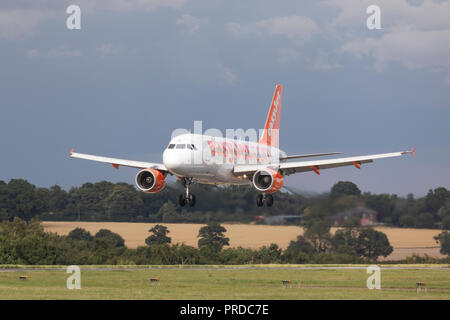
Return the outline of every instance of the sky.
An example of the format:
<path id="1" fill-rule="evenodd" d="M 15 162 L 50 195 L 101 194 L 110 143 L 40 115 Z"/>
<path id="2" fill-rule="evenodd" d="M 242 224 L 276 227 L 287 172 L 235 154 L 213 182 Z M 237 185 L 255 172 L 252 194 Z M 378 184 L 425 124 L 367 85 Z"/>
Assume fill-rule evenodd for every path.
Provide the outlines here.
<path id="1" fill-rule="evenodd" d="M 362 191 L 422 196 L 429 190 L 441 186 L 450 189 L 450 1 L 424 0 L 324 0 L 318 1 L 209 0 L 1 0 L 0 5 L 0 180 L 23 178 L 42 188 L 57 184 L 65 188 L 103 180 L 134 183 L 135 169 L 121 168 L 117 171 L 109 165 L 68 158 L 71 147 L 80 152 L 135 160 L 159 162 L 175 128 L 193 129 L 195 120 L 203 121 L 203 129 L 263 128 L 276 83 L 284 86 L 283 106 L 281 114 L 280 147 L 289 154 L 341 151 L 345 156 L 402 151 L 416 147 L 416 156 L 378 160 L 357 170 L 353 167 L 323 170 L 319 176 L 312 172 L 286 176 L 285 184 L 303 191 L 324 192 L 339 180 L 355 182 Z M 66 8 L 73 3 L 81 8 L 81 29 L 68 29 Z M 380 8 L 381 29 L 368 29 L 366 8 L 374 3 Z"/>

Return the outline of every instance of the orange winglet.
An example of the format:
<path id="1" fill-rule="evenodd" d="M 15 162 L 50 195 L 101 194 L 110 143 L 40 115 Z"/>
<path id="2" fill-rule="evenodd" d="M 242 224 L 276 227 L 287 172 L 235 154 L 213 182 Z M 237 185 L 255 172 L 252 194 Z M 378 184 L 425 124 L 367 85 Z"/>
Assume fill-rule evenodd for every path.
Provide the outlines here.
<path id="1" fill-rule="evenodd" d="M 358 162 L 354 161 L 353 164 L 357 169 L 360 169 L 360 164 Z"/>
<path id="2" fill-rule="evenodd" d="M 411 151 L 412 156 L 415 156 L 415 149 L 417 148 L 413 147 Z"/>
<path id="3" fill-rule="evenodd" d="M 320 175 L 320 172 L 317 166 L 311 166 L 311 168 L 316 174 Z"/>
<path id="4" fill-rule="evenodd" d="M 118 170 L 119 169 L 119 165 L 117 164 L 112 163 L 112 166 L 116 169 Z"/>
<path id="5" fill-rule="evenodd" d="M 74 151 L 74 148 L 72 148 L 70 152 L 71 155 Z"/>

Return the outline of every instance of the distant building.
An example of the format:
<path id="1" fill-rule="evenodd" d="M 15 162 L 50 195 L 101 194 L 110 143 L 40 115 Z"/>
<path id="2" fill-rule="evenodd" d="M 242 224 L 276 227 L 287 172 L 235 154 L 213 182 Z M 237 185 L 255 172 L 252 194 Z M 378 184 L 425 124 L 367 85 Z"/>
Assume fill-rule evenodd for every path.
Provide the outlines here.
<path id="1" fill-rule="evenodd" d="M 271 225 L 297 225 L 301 222 L 301 217 L 296 215 L 280 215 L 278 216 L 255 216 L 253 222 L 254 223 L 259 222 L 257 221 L 262 221 L 266 224 Z"/>
<path id="2" fill-rule="evenodd" d="M 334 226 L 341 226 L 346 220 L 351 219 L 356 219 L 361 226 L 370 226 L 377 225 L 377 212 L 371 209 L 363 207 L 357 207 L 342 211 L 332 217 Z"/>

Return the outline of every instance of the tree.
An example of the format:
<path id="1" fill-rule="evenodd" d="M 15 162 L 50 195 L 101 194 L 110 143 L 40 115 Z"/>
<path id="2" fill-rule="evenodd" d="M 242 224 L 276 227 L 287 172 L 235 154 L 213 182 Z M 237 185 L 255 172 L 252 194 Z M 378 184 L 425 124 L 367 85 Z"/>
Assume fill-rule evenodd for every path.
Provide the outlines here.
<path id="1" fill-rule="evenodd" d="M 68 238 L 72 239 L 73 240 L 79 240 L 92 241 L 94 238 L 89 231 L 86 230 L 82 228 L 75 228 L 68 234 Z"/>
<path id="2" fill-rule="evenodd" d="M 257 252 L 257 258 L 261 264 L 276 263 L 280 263 L 281 261 L 281 257 L 282 251 L 278 246 L 277 244 L 271 243 L 269 247 L 265 246 L 261 247 Z"/>
<path id="3" fill-rule="evenodd" d="M 174 203 L 169 200 L 170 201 L 168 201 L 162 205 L 157 214 L 163 222 L 177 222 L 179 215 L 177 212 L 177 208 L 174 204 Z"/>
<path id="4" fill-rule="evenodd" d="M 324 211 L 319 208 L 314 208 L 311 210 L 304 210 L 308 212 L 303 215 L 303 221 L 302 225 L 305 229 L 305 232 L 303 234 L 304 238 L 311 244 L 313 248 L 315 253 L 324 252 L 328 250 L 330 245 L 331 236 L 330 232 L 331 224 L 331 219 Z"/>
<path id="5" fill-rule="evenodd" d="M 94 238 L 107 246 L 112 247 L 123 247 L 125 242 L 123 238 L 118 234 L 106 229 L 101 229 L 95 234 Z"/>
<path id="6" fill-rule="evenodd" d="M 447 217 L 443 218 L 442 223 L 442 229 L 446 230 L 450 230 L 450 216 L 445 216 Z"/>
<path id="7" fill-rule="evenodd" d="M 446 231 L 445 231 L 434 237 L 437 243 L 440 243 L 441 249 L 440 248 L 440 253 L 443 254 L 450 255 L 450 233 Z"/>
<path id="8" fill-rule="evenodd" d="M 337 230 L 332 238 L 332 244 L 333 252 L 338 253 L 352 255 L 359 255 L 358 250 L 359 246 L 358 242 L 359 230 L 355 225 L 349 225 L 341 229 Z"/>
<path id="9" fill-rule="evenodd" d="M 107 197 L 102 201 L 107 215 L 110 219 L 126 221 L 135 218 L 138 214 L 143 202 L 135 188 L 127 184 L 123 183 L 117 183 L 112 189 Z"/>
<path id="10" fill-rule="evenodd" d="M 380 255 L 384 257 L 389 255 L 393 252 L 393 248 L 390 244 L 387 237 L 384 233 L 377 231 L 371 228 L 363 228 L 359 231 L 358 242 L 358 249 L 357 251 L 359 255 L 367 258 L 371 260 L 376 261 Z"/>
<path id="11" fill-rule="evenodd" d="M 311 244 L 304 236 L 300 235 L 295 241 L 290 241 L 290 243 L 286 250 L 284 251 L 283 256 L 284 260 L 288 262 L 295 263 L 304 263 L 308 261 L 310 257 L 314 252 L 314 248 Z"/>
<path id="12" fill-rule="evenodd" d="M 434 225 L 434 218 L 432 214 L 428 212 L 422 212 L 424 213 L 420 213 L 416 219 L 416 224 L 415 222 L 416 227 L 421 228 L 432 228 Z"/>
<path id="13" fill-rule="evenodd" d="M 199 237 L 198 244 L 199 248 L 206 247 L 210 247 L 216 251 L 220 251 L 223 247 L 229 245 L 229 238 L 225 237 L 224 233 L 226 232 L 226 229 L 217 222 L 211 222 L 206 226 L 200 228 L 198 236 Z"/>
<path id="14" fill-rule="evenodd" d="M 146 238 L 145 243 L 148 245 L 159 244 L 167 244 L 171 243 L 171 238 L 166 236 L 170 231 L 168 230 L 166 226 L 160 225 L 158 224 L 149 230 L 149 232 L 153 233 L 153 234 Z"/>
<path id="15" fill-rule="evenodd" d="M 384 221 L 388 218 L 391 217 L 395 207 L 395 203 L 397 199 L 397 195 L 381 194 L 376 195 L 369 193 L 364 193 L 362 197 L 367 207 L 372 209 L 377 212 L 377 216 L 379 221 Z"/>
<path id="16" fill-rule="evenodd" d="M 433 190 L 429 190 L 429 191 L 425 198 L 425 203 L 428 211 L 433 212 L 433 213 L 437 212 L 440 207 L 445 204 L 448 199 L 450 199 L 450 191 L 443 187 L 440 187 Z"/>
<path id="17" fill-rule="evenodd" d="M 68 203 L 68 195 L 66 191 L 62 190 L 59 186 L 55 185 L 50 188 L 49 195 L 49 210 L 52 212 L 59 212 L 63 211 L 66 207 Z"/>
<path id="18" fill-rule="evenodd" d="M 351 195 L 360 196 L 361 192 L 357 185 L 352 182 L 346 181 L 340 181 L 334 185 L 331 189 L 330 194 L 333 198 L 343 195 Z"/>
<path id="19" fill-rule="evenodd" d="M 415 221 L 414 217 L 408 214 L 400 216 L 399 221 L 399 226 L 402 227 L 411 227 L 415 226 Z"/>

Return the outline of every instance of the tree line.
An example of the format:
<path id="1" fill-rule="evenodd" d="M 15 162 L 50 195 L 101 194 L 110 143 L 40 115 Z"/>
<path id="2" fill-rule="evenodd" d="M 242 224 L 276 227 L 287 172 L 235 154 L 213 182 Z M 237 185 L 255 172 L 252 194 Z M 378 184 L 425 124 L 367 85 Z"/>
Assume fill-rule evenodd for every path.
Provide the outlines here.
<path id="1" fill-rule="evenodd" d="M 194 185 L 191 190 L 199 197 L 195 208 L 176 206 L 178 196 L 181 191 L 176 184 L 167 186 L 163 191 L 155 194 L 147 194 L 137 191 L 133 185 L 122 183 L 112 183 L 104 181 L 96 183 L 86 183 L 79 187 L 74 187 L 67 191 L 56 185 L 49 188 L 39 188 L 22 179 L 12 179 L 7 183 L 0 180 L 0 220 L 11 220 L 16 216 L 27 221 L 33 218 L 45 220 L 72 221 L 76 220 L 89 221 L 160 222 L 181 222 L 204 223 L 215 221 L 221 222 L 228 221 L 247 223 L 253 220 L 255 216 L 294 215 L 305 217 L 313 212 L 315 217 L 329 220 L 335 215 L 350 208 L 361 207 L 372 209 L 376 212 L 378 221 L 388 226 L 405 227 L 450 229 L 450 191 L 443 187 L 430 190 L 426 196 L 415 198 L 412 194 L 402 197 L 392 194 L 373 194 L 368 192 L 362 193 L 354 183 L 342 181 L 335 184 L 329 192 L 309 196 L 288 192 L 280 192 L 276 194 L 277 200 L 273 207 L 257 207 L 255 203 L 256 191 L 250 186 L 239 186 L 221 187 L 205 185 Z"/>
<path id="2" fill-rule="evenodd" d="M 118 234 L 106 229 L 101 229 L 94 235 L 81 228 L 74 229 L 66 236 L 45 232 L 40 222 L 35 219 L 26 221 L 16 217 L 11 221 L 3 221 L 0 225 L 0 264 L 48 265 L 152 265 L 221 264 L 225 265 L 240 264 L 263 264 L 286 263 L 291 264 L 314 263 L 368 263 L 376 261 L 380 257 L 387 257 L 393 250 L 385 234 L 368 227 L 360 227 L 350 224 L 340 229 L 332 236 L 323 225 L 305 224 L 306 230 L 284 250 L 273 244 L 256 249 L 242 248 L 229 248 L 229 239 L 225 235 L 226 229 L 217 222 L 211 222 L 201 228 L 198 235 L 198 247 L 181 244 L 172 244 L 167 227 L 159 224 L 150 229 L 146 244 L 135 249 L 126 248 L 124 239 Z M 450 233 L 443 232 L 434 239 L 441 245 L 441 253 L 450 255 Z M 399 262 L 434 263 L 432 262 L 448 263 L 450 258 L 438 259 L 414 256 Z"/>

